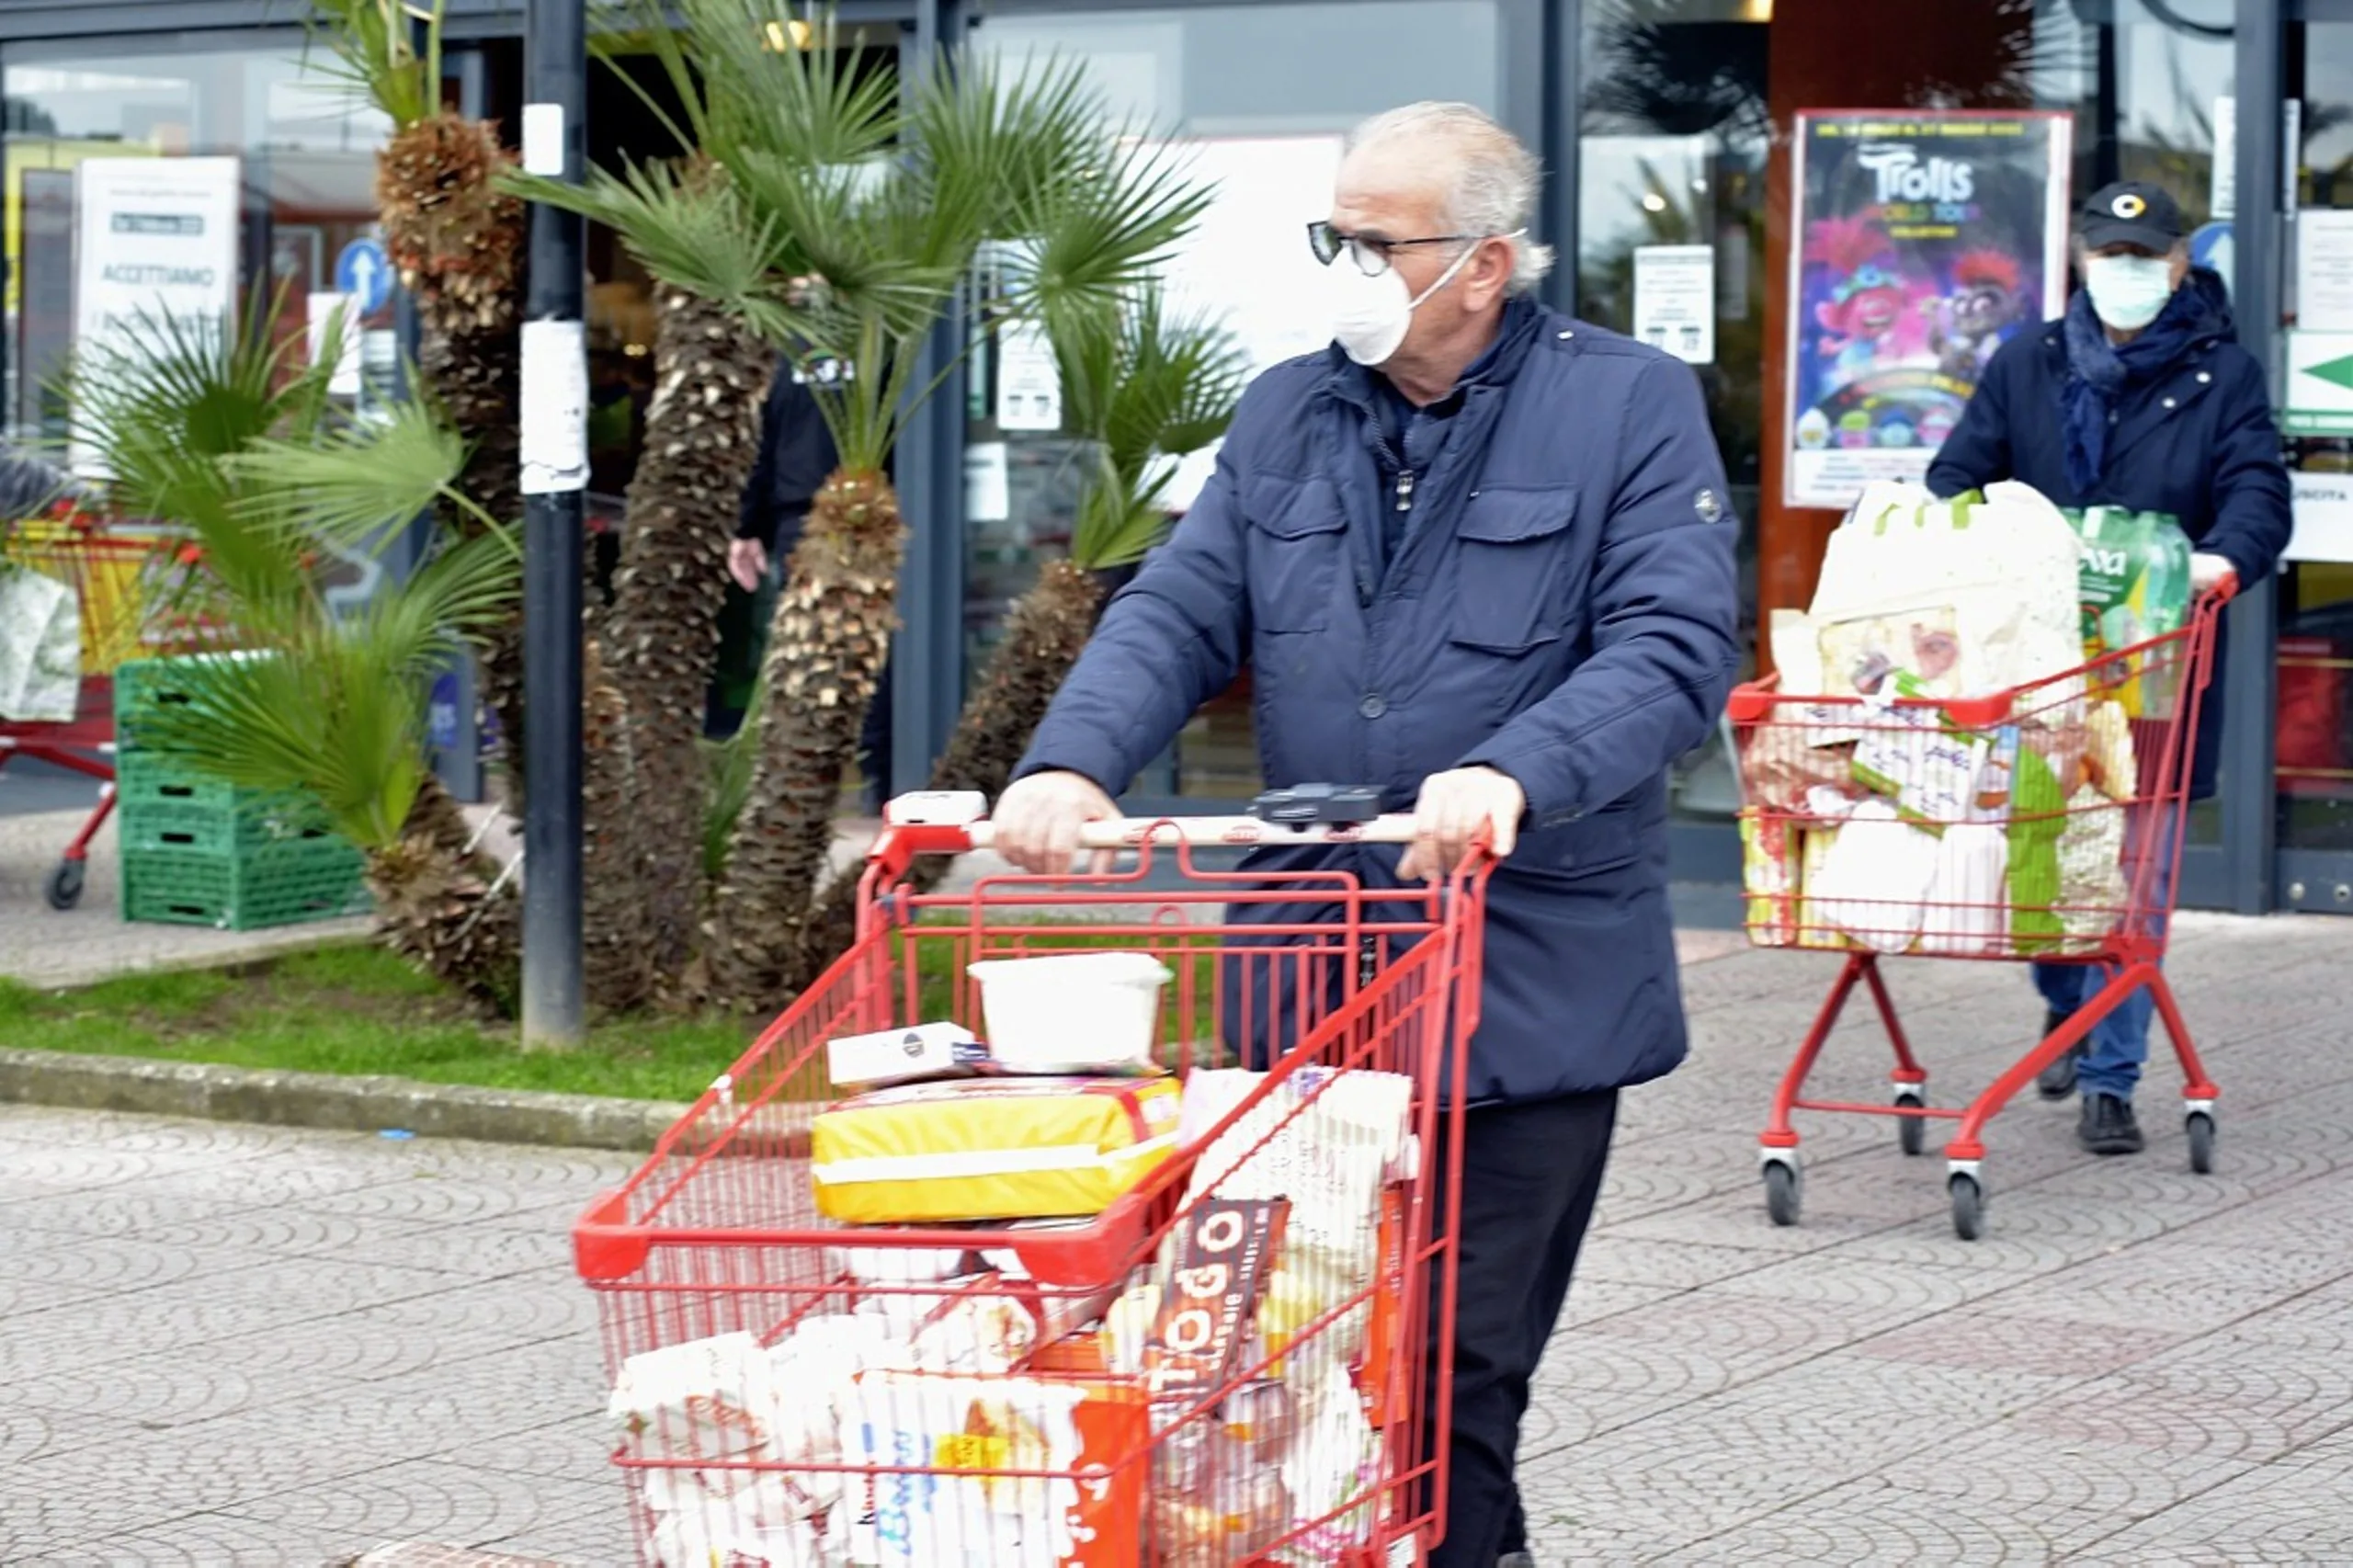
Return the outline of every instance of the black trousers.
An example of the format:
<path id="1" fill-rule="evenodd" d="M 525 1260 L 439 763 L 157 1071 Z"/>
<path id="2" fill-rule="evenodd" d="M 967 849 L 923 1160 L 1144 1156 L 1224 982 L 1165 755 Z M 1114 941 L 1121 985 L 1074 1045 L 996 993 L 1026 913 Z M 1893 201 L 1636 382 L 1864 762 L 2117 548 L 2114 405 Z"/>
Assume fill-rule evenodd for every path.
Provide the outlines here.
<path id="1" fill-rule="evenodd" d="M 1454 1375 L 1445 1537 L 1429 1559 L 1431 1568 L 1494 1568 L 1500 1555 L 1527 1548 L 1526 1524 L 1514 1476 L 1520 1426 L 1529 1401 L 1530 1382 L 1565 1300 L 1576 1257 L 1601 1189 L 1617 1108 L 1617 1090 L 1607 1090 L 1540 1102 L 1468 1110 L 1464 1121 L 1456 1324 L 1452 1346 L 1432 1345 L 1432 1371 L 1450 1351 Z M 1438 1330 L 1435 1293 L 1428 1318 L 1433 1337 Z"/>

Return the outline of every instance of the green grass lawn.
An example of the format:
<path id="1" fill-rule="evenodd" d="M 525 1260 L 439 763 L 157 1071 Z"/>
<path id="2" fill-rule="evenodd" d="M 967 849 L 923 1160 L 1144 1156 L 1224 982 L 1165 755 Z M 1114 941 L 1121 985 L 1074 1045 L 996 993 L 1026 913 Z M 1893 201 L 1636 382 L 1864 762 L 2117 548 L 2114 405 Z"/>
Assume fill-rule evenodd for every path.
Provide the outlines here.
<path id="1" fill-rule="evenodd" d="M 0 980 L 0 1046 L 343 1074 L 389 1074 L 426 1082 L 682 1101 L 693 1099 L 743 1051 L 752 1034 L 736 1020 L 628 1020 L 598 1026 L 585 1050 L 570 1053 L 523 1052 L 512 1025 L 487 1025 L 472 1017 L 438 983 L 381 949 L 355 944 L 324 949 L 236 971 L 179 971 L 122 978 L 84 989 L 55 994 Z"/>

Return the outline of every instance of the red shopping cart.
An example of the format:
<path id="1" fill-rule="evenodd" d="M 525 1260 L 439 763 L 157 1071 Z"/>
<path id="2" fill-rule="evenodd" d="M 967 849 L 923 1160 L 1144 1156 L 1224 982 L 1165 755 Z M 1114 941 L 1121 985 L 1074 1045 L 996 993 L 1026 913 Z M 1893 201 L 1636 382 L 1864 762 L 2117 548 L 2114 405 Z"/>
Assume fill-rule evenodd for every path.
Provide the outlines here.
<path id="1" fill-rule="evenodd" d="M 1802 1189 L 1794 1111 L 1892 1116 L 1904 1153 L 1920 1153 L 1929 1119 L 1959 1123 L 1946 1149 L 1952 1223 L 1962 1239 L 1977 1239 L 1984 1226 L 1984 1127 L 2023 1087 L 2144 988 L 2174 1046 L 2185 1080 L 2185 1124 L 2192 1169 L 2211 1172 L 2217 1097 L 2159 965 L 2165 952 L 2199 724 L 2224 591 L 2200 597 L 2182 629 L 2006 692 L 1959 700 L 1898 693 L 1875 698 L 1782 694 L 1769 679 L 1740 687 L 1730 704 L 1741 764 L 1746 926 L 1755 945 L 1844 951 L 1846 961 L 1780 1084 L 1760 1144 L 1768 1211 L 1776 1225 L 1798 1223 Z M 1929 1105 L 1926 1074 L 1900 1024 L 1880 960 L 1898 955 L 2095 966 L 2106 983 L 1964 1107 Z M 1859 987 L 1869 992 L 1894 1052 L 1892 1105 L 1807 1098 L 1805 1086 L 1847 1002 Z"/>
<path id="2" fill-rule="evenodd" d="M 74 715 L 70 720 L 0 721 L 0 768 L 19 756 L 38 760 L 102 781 L 99 798 L 43 884 L 50 906 L 62 911 L 77 904 L 85 885 L 88 846 L 115 808 L 113 673 L 119 665 L 142 651 L 150 569 L 176 542 L 157 537 L 111 531 L 86 513 L 69 512 L 60 517 L 16 525 L 0 540 L 0 558 L 57 580 L 73 588 L 81 620 L 81 674 Z"/>
<path id="3" fill-rule="evenodd" d="M 1485 858 L 1438 888 L 1376 892 L 1342 870 L 1245 875 L 1197 861 L 1196 849 L 1286 842 L 1403 842 L 1409 819 L 1289 826 L 1248 817 L 1097 824 L 1086 846 L 1132 851 L 1128 869 L 1084 878 L 987 877 L 968 892 L 915 896 L 902 883 L 914 857 L 987 846 L 987 823 L 926 796 L 894 803 L 870 858 L 858 941 L 686 1114 L 627 1185 L 597 1201 L 574 1229 L 576 1267 L 597 1296 L 643 1561 L 1112 1568 L 1415 1563 L 1436 1540 L 1444 1516 L 1450 1369 L 1427 1346 L 1450 1338 L 1465 1042 L 1476 1021 Z M 828 1105 L 827 1041 L 950 1020 L 978 1030 L 984 1020 L 972 962 L 1107 949 L 1153 955 L 1169 972 L 1158 1011 L 1162 1096 L 1181 1080 L 1184 1108 L 1167 1158 L 1099 1214 L 1006 1223 L 848 1224 L 824 1212 L 813 1191 L 813 1128 Z M 998 1156 L 980 1151 L 959 1171 L 977 1180 Z"/>

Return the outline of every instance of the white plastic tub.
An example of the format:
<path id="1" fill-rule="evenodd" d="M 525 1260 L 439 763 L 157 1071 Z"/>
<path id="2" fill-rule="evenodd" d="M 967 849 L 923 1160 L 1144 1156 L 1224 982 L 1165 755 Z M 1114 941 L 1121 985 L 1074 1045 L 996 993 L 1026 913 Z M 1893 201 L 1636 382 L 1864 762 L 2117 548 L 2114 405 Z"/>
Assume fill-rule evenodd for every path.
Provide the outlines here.
<path id="1" fill-rule="evenodd" d="M 1146 1065 L 1152 1059 L 1160 994 L 1174 972 L 1149 953 L 1091 951 L 972 962 L 967 971 L 980 985 L 987 1046 L 993 1062 L 1012 1072 L 1045 1074 L 1115 1071 Z"/>

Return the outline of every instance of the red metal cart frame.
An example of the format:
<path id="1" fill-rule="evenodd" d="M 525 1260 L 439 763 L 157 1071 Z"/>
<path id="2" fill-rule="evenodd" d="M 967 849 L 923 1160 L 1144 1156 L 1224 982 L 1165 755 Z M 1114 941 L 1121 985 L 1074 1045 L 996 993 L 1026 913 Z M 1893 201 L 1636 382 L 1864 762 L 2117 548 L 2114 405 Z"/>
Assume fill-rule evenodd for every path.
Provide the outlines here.
<path id="1" fill-rule="evenodd" d="M 685 1115 L 626 1185 L 598 1200 L 574 1228 L 577 1270 L 598 1297 L 609 1373 L 644 1352 L 746 1332 L 781 1356 L 815 1324 L 866 1311 L 936 1322 L 961 1295 L 917 1262 L 943 1255 L 1015 1258 L 1041 1347 L 1009 1381 L 1060 1381 L 1095 1422 L 1081 1464 L 1026 1462 L 991 1436 L 879 1462 L 870 1448 L 853 1454 L 845 1415 L 837 1451 L 813 1458 L 666 1426 L 625 1438 L 614 1458 L 631 1482 L 642 1558 L 650 1562 L 704 1549 L 754 1507 L 821 1507 L 813 1564 L 864 1560 L 834 1552 L 895 1494 L 973 1487 L 1085 1488 L 1095 1546 L 1070 1557 L 961 1543 L 882 1551 L 883 1562 L 1223 1568 L 1243 1562 L 1399 1564 L 1420 1561 L 1442 1528 L 1451 1367 L 1428 1347 L 1451 1343 L 1465 1045 L 1477 1018 L 1486 856 L 1436 888 L 1372 891 L 1341 870 L 1245 875 L 1199 862 L 1197 847 L 1405 840 L 1410 819 L 1298 830 L 1243 817 L 1097 824 L 1082 846 L 1131 851 L 1128 869 L 1086 877 L 988 876 L 968 892 L 915 896 L 900 884 L 915 857 L 987 846 L 989 824 L 921 818 L 943 798 L 897 802 L 869 861 L 858 940 Z M 1164 1064 L 1187 1080 L 1228 1034 L 1246 1042 L 1272 1025 L 1296 1039 L 1247 1093 L 1097 1218 L 1044 1227 L 843 1226 L 820 1215 L 810 1185 L 810 1122 L 830 1099 L 823 1052 L 828 1039 L 946 1020 L 982 1027 L 972 960 L 1050 953 L 1074 946 L 1152 952 L 1174 971 L 1161 1005 Z M 1221 1379 L 1176 1396 L 1049 1343 L 1048 1322 L 1075 1328 L 1169 1248 L 1182 1228 L 1260 1190 L 1277 1156 L 1369 1160 L 1371 1142 L 1306 1142 L 1307 1121 L 1374 1081 L 1411 1105 L 1404 1159 L 1379 1165 L 1379 1262 L 1368 1271 L 1314 1266 L 1313 1313 L 1276 1336 L 1266 1322 Z M 1358 1401 L 1369 1438 L 1339 1506 L 1311 1513 L 1288 1481 L 1348 1451 L 1313 1452 L 1302 1407 L 1286 1460 L 1221 1471 L 1211 1493 L 1194 1472 L 1199 1452 L 1233 1437 L 1236 1395 L 1310 1367 L 1347 1368 L 1348 1390 L 1317 1407 L 1347 1428 Z M 912 1397 L 897 1373 L 867 1370 L 824 1397 Z M 849 1247 L 906 1265 L 847 1273 Z M 1267 1528 L 1268 1492 L 1292 1511 Z M 696 1507 L 703 1520 L 682 1536 L 678 1520 Z M 1176 887 L 1154 875 L 1173 858 Z"/>
<path id="2" fill-rule="evenodd" d="M 2184 1074 L 2184 1117 L 2192 1169 L 2211 1171 L 2218 1096 L 2161 968 L 2177 874 L 2203 696 L 2211 678 L 2220 612 L 2231 588 L 2200 596 L 2181 629 L 2012 690 L 1964 700 L 1782 694 L 1770 679 L 1739 687 L 1729 705 L 1743 769 L 1749 933 L 1756 944 L 1846 950 L 1846 961 L 1779 1085 L 1759 1147 L 1768 1215 L 1777 1225 L 1798 1222 L 1802 1190 L 1795 1111 L 1895 1118 L 1904 1153 L 1920 1153 L 1927 1120 L 1957 1123 L 1945 1150 L 1954 1230 L 1965 1240 L 1984 1232 L 1985 1126 L 2016 1095 L 2140 991 L 2148 991 Z M 2056 845 L 2078 828 L 2120 844 L 2106 892 L 2073 900 L 2026 897 L 2013 874 L 1997 900 L 1844 901 L 1835 921 L 1808 895 L 1802 835 L 1836 826 L 1813 793 L 1848 765 L 1839 755 L 1878 745 L 1915 779 L 1943 744 L 1980 757 L 2004 737 L 2014 757 L 2025 733 L 2065 755 L 2103 708 L 2131 699 L 2144 713 L 2121 719 L 2131 773 L 2091 801 L 2067 792 L 2029 803 L 2022 790 L 1996 818 L 1977 813 L 1972 785 L 1963 809 L 1917 797 L 1901 823 L 1940 834 L 1998 824 L 2004 835 L 2044 833 Z M 1880 961 L 1895 955 L 2097 966 L 2107 983 L 1963 1106 L 1929 1105 L 1926 1072 L 1903 1028 Z M 1805 1087 L 1848 1000 L 1860 989 L 1869 994 L 1894 1053 L 1892 1105 L 1810 1098 Z"/>

